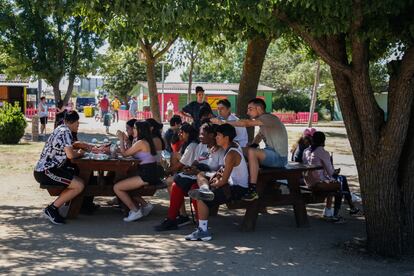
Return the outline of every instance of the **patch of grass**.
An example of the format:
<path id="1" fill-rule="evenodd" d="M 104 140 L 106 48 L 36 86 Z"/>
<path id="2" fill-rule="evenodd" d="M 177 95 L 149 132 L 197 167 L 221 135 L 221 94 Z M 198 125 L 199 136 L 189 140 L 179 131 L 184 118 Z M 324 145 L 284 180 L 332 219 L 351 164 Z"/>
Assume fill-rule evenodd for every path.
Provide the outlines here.
<path id="1" fill-rule="evenodd" d="M 15 145 L 0 145 L 0 175 L 7 175 L 14 174 L 17 172 L 27 172 L 32 171 L 39 157 L 44 145 L 44 142 L 26 142 Z"/>

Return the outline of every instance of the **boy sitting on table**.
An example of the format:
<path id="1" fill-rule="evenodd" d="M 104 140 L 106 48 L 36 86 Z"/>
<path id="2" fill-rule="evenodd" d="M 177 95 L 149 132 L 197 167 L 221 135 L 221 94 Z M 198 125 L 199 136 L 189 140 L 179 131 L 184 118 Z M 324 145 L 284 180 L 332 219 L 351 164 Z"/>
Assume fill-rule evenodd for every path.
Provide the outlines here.
<path id="1" fill-rule="evenodd" d="M 224 166 L 220 169 L 216 175 L 209 180 L 202 171 L 197 176 L 197 183 L 200 188 L 189 191 L 189 196 L 197 201 L 197 205 L 199 220 L 199 225 L 196 231 L 185 237 L 186 240 L 197 241 L 195 240 L 207 241 L 213 239 L 208 231 L 208 224 L 209 208 L 218 205 L 232 201 L 241 199 L 246 193 L 248 189 L 248 168 L 241 149 L 238 144 L 234 143 L 233 140 L 236 136 L 236 131 L 234 127 L 229 124 L 224 124 L 217 127 L 217 134 L 216 139 L 217 145 L 222 147 L 225 151 L 224 162 Z"/>

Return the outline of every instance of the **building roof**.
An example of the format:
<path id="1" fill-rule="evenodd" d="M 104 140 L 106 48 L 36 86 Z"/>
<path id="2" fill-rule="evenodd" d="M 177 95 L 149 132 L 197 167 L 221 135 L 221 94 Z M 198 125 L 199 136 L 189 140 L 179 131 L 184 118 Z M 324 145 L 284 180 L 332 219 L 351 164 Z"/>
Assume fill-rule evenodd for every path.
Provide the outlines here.
<path id="1" fill-rule="evenodd" d="M 192 82 L 192 94 L 195 94 L 195 86 L 202 86 L 206 93 L 207 94 L 216 94 L 237 95 L 239 90 L 239 83 L 216 83 L 196 82 Z M 165 82 L 164 85 L 164 93 L 180 93 L 188 91 L 188 82 Z M 274 88 L 259 84 L 258 87 L 258 91 L 277 91 Z M 144 87 L 148 89 L 148 83 L 141 81 L 137 83 Z M 162 82 L 157 82 L 157 88 L 159 92 L 162 86 Z"/>
<path id="2" fill-rule="evenodd" d="M 22 78 L 17 77 L 13 79 L 8 79 L 6 75 L 4 74 L 0 74 L 0 86 L 29 86 L 29 78 L 22 79 Z"/>

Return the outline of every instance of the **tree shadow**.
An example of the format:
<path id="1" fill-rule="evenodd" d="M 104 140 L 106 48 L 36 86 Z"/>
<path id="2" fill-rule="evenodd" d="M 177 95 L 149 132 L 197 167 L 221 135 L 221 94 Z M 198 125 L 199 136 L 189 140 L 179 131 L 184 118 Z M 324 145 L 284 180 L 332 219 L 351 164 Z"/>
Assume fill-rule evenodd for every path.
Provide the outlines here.
<path id="1" fill-rule="evenodd" d="M 326 131 L 328 132 L 324 132 L 327 138 L 328 137 L 337 138 L 341 138 L 348 139 L 347 134 L 345 133 L 332 132 Z"/>
<path id="2" fill-rule="evenodd" d="M 210 242 L 189 242 L 184 240 L 183 236 L 191 232 L 191 226 L 170 232 L 154 233 L 153 226 L 159 223 L 166 212 L 165 201 L 157 201 L 156 207 L 151 215 L 135 223 L 123 223 L 120 211 L 114 208 L 103 207 L 93 216 L 80 216 L 64 225 L 56 226 L 39 217 L 42 208 L 34 206 L 0 206 L 1 227 L 0 244 L 0 252 L 3 261 L 0 265 L 0 272 L 7 274 L 54 274 L 62 272 L 68 274 L 124 274 L 128 273 L 143 274 L 178 273 L 247 275 L 252 274 L 297 274 L 305 271 L 317 274 L 324 266 L 329 267 L 329 272 L 343 272 L 343 265 L 331 266 L 336 262 L 347 264 L 351 254 L 339 252 L 336 244 L 364 235 L 364 221 L 355 219 L 341 226 L 331 224 L 322 220 L 320 215 L 323 205 L 313 205 L 308 207 L 311 228 L 296 228 L 292 208 L 269 208 L 269 214 L 259 215 L 256 232 L 239 232 L 243 212 L 222 207 L 218 216 L 210 218 L 210 224 L 214 239 Z M 364 268 L 364 263 L 351 266 L 348 272 L 361 272 Z M 382 269 L 387 267 L 376 260 L 369 260 Z M 308 258 L 315 255 L 319 258 Z"/>

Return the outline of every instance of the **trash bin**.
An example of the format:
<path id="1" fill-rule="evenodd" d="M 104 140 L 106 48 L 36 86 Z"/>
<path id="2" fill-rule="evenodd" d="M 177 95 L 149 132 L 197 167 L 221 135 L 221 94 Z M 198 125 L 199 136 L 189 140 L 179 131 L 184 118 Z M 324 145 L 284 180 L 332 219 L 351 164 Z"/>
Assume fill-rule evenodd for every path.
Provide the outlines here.
<path id="1" fill-rule="evenodd" d="M 85 117 L 93 117 L 94 115 L 94 110 L 92 106 L 85 106 L 84 109 L 84 113 Z"/>

